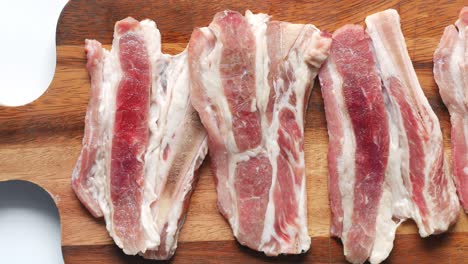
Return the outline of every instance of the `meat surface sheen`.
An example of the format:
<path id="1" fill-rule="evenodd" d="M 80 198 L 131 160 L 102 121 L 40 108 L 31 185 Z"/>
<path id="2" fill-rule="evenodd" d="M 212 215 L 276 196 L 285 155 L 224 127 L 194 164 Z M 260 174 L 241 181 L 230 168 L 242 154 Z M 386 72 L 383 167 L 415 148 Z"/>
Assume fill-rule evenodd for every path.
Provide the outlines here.
<path id="1" fill-rule="evenodd" d="M 219 210 L 229 222 L 236 238 L 241 244 L 270 255 L 303 253 L 309 249 L 310 241 L 307 231 L 307 222 L 303 142 L 304 112 L 313 81 L 321 64 L 328 55 L 330 39 L 312 25 L 293 24 L 270 20 L 269 16 L 262 14 L 255 15 L 248 11 L 245 16 L 233 11 L 224 11 L 216 14 L 209 27 L 195 29 L 190 40 L 188 52 L 193 106 L 198 112 L 202 122 L 208 133 L 211 163 L 216 176 Z"/>

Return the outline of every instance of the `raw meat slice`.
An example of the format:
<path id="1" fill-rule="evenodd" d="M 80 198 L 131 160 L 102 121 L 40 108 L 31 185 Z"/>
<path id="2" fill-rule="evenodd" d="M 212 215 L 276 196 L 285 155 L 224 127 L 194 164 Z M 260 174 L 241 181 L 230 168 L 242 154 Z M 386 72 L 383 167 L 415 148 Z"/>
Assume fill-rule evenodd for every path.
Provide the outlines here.
<path id="1" fill-rule="evenodd" d="M 424 237 L 446 231 L 450 225 L 454 223 L 458 215 L 459 206 L 450 172 L 444 158 L 442 135 L 438 119 L 428 102 L 419 83 L 406 48 L 405 40 L 400 27 L 400 19 L 398 13 L 394 10 L 390 9 L 371 15 L 366 18 L 367 31 L 372 41 L 378 66 L 380 71 L 385 93 L 387 97 L 387 104 L 391 126 L 399 129 L 392 129 L 390 135 L 391 148 L 390 161 L 391 166 L 398 166 L 399 169 L 391 168 L 391 172 L 396 174 L 389 177 L 389 184 L 392 188 L 392 204 L 393 215 L 400 219 L 411 218 L 417 223 L 420 235 Z"/>
<path id="2" fill-rule="evenodd" d="M 92 86 L 92 90 L 87 114 L 84 147 L 74 172 L 73 185 L 78 197 L 95 216 L 104 215 L 106 222 L 106 227 L 116 243 L 127 254 L 140 254 L 147 258 L 168 259 L 173 255 L 177 244 L 178 233 L 183 223 L 191 194 L 197 179 L 195 172 L 201 164 L 207 151 L 206 133 L 195 110 L 190 103 L 190 95 L 187 56 L 187 51 L 175 56 L 161 54 L 160 34 L 153 21 L 146 20 L 139 22 L 132 18 L 126 18 L 116 24 L 112 49 L 110 52 L 103 49 L 97 41 L 87 41 L 88 63 Z"/>
<path id="3" fill-rule="evenodd" d="M 379 263 L 387 258 L 393 246 L 396 229 L 402 222 L 410 218 L 414 219 L 422 236 L 444 232 L 454 223 L 458 214 L 459 205 L 452 180 L 444 160 L 442 135 L 438 120 L 422 91 L 411 63 L 400 27 L 399 16 L 395 10 L 388 10 L 366 17 L 367 31 L 357 25 L 347 25 L 337 30 L 333 35 L 330 55 L 319 74 L 324 99 L 329 137 L 328 163 L 329 167 L 329 188 L 331 211 L 331 234 L 342 239 L 346 258 L 353 263 L 364 263 L 367 259 L 372 263 Z"/>
<path id="4" fill-rule="evenodd" d="M 468 7 L 464 7 L 461 11 L 458 19 L 455 24 L 446 27 L 438 47 L 434 55 L 434 73 L 435 79 L 439 87 L 440 94 L 450 113 L 451 123 L 452 127 L 451 132 L 453 171 L 459 199 L 466 213 L 468 213 Z"/>
<path id="5" fill-rule="evenodd" d="M 192 102 L 208 132 L 211 163 L 216 176 L 219 210 L 231 225 L 234 235 L 241 244 L 269 255 L 296 254 L 307 251 L 310 245 L 307 226 L 304 155 L 303 148 L 303 115 L 313 81 L 320 66 L 328 54 L 330 39 L 313 26 L 272 21 L 264 14 L 255 15 L 247 11 L 245 17 L 234 11 L 218 12 L 209 27 L 195 29 L 189 43 L 189 63 L 192 86 Z"/>
<path id="6" fill-rule="evenodd" d="M 328 155 L 330 204 L 332 215 L 331 234 L 342 238 L 344 249 L 344 253 L 348 261 L 355 263 L 363 263 L 370 257 L 375 243 L 378 225 L 377 218 L 380 210 L 385 207 L 383 199 L 384 182 L 389 152 L 389 128 L 381 84 L 372 50 L 372 45 L 369 37 L 362 26 L 355 25 L 347 25 L 334 32 L 329 58 L 320 70 L 319 75 L 325 107 L 330 142 Z"/>

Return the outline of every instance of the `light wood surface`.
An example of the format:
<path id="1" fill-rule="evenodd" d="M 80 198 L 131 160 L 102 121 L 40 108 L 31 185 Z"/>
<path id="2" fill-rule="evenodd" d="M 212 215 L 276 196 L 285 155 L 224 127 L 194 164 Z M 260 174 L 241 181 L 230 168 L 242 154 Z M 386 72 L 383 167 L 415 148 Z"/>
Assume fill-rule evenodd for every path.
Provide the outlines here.
<path id="1" fill-rule="evenodd" d="M 284 1 L 280 0 L 262 1 L 240 1 L 236 0 L 212 1 L 105 0 L 100 1 L 72 0 L 63 10 L 57 29 L 57 66 L 54 80 L 45 94 L 33 103 L 17 108 L 0 107 L 0 181 L 16 179 L 34 182 L 49 192 L 54 199 L 60 212 L 63 250 L 66 263 L 143 263 L 143 258 L 126 256 L 114 245 L 107 233 L 102 219 L 94 219 L 81 205 L 71 189 L 71 173 L 81 148 L 85 112 L 88 100 L 89 82 L 85 67 L 84 38 L 94 38 L 107 45 L 111 44 L 114 22 L 131 15 L 137 19 L 149 18 L 156 21 L 161 32 L 164 52 L 177 53 L 184 49 L 194 27 L 207 25 L 218 10 L 231 9 L 243 12 L 247 9 L 272 15 L 274 19 L 300 23 L 312 23 L 321 29 L 331 32 L 345 24 L 351 23 L 362 24 L 367 15 L 389 8 L 396 8 L 401 16 L 402 27 L 415 68 L 424 91 L 441 122 L 445 143 L 446 153 L 450 156 L 450 130 L 449 115 L 440 98 L 432 73 L 432 56 L 442 34 L 443 28 L 456 20 L 464 1 Z M 240 246 L 234 241 L 229 226 L 216 209 L 216 194 L 208 159 L 202 166 L 200 179 L 194 192 L 187 217 L 179 238 L 179 247 L 173 262 L 179 263 L 255 263 L 274 262 L 339 263 L 344 262 L 341 244 L 337 240 L 329 238 L 329 212 L 327 186 L 327 131 L 320 88 L 316 82 L 309 104 L 306 117 L 305 142 L 306 171 L 308 195 L 308 215 L 309 233 L 312 237 L 312 246 L 309 253 L 299 256 L 283 256 L 279 258 L 269 258 Z M 394 263 L 465 263 L 468 256 L 468 217 L 461 213 L 458 222 L 448 234 L 425 239 L 419 238 L 413 222 L 404 223 L 398 230 L 394 249 L 388 261 Z"/>

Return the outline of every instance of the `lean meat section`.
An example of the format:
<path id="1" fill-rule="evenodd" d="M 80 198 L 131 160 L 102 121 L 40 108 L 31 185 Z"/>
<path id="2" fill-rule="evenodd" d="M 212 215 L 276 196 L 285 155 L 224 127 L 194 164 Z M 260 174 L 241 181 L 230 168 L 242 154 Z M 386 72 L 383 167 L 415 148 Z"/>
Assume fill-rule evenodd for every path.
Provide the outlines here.
<path id="1" fill-rule="evenodd" d="M 313 81 L 322 62 L 327 58 L 331 39 L 311 24 L 294 24 L 270 20 L 270 16 L 263 14 L 253 14 L 247 10 L 245 17 L 234 11 L 224 11 L 216 14 L 209 27 L 195 29 L 190 40 L 188 54 L 191 79 L 192 103 L 208 133 L 211 162 L 217 181 L 218 207 L 231 226 L 234 235 L 240 243 L 268 255 L 297 254 L 307 251 L 311 245 L 307 229 L 305 174 L 303 143 L 304 114 Z"/>
<path id="2" fill-rule="evenodd" d="M 330 204 L 332 216 L 330 233 L 342 239 L 346 258 L 353 263 L 364 263 L 368 258 L 371 263 L 378 263 L 387 258 L 393 246 L 396 229 L 401 222 L 411 218 L 417 223 L 421 237 L 444 232 L 456 221 L 459 207 L 452 178 L 444 159 L 442 135 L 437 117 L 432 110 L 421 88 L 407 51 L 398 14 L 395 10 L 388 10 L 366 17 L 367 30 L 355 25 L 347 25 L 334 32 L 329 58 L 320 71 L 319 78 L 322 86 L 329 136 L 329 151 L 328 155 Z"/>
<path id="3" fill-rule="evenodd" d="M 175 57 L 161 53 L 160 34 L 153 21 L 147 20 L 139 22 L 132 18 L 127 18 L 116 23 L 111 52 L 103 49 L 100 43 L 94 40 L 86 40 L 86 48 L 88 61 L 87 66 L 91 80 L 91 93 L 85 121 L 85 135 L 83 141 L 83 148 L 72 176 L 72 186 L 79 199 L 95 217 L 104 216 L 107 229 L 117 245 L 128 254 L 140 254 L 147 258 L 162 259 L 170 258 L 176 249 L 178 233 L 183 223 L 191 194 L 197 179 L 195 172 L 207 153 L 207 136 L 196 112 L 190 102 L 189 76 L 186 50 Z"/>
<path id="4" fill-rule="evenodd" d="M 466 213 L 468 213 L 468 7 L 464 7 L 461 11 L 458 19 L 454 25 L 447 26 L 442 37 L 439 45 L 434 55 L 434 71 L 435 79 L 439 87 L 440 94 L 450 113 L 451 123 L 452 127 L 451 132 L 452 152 L 453 170 L 459 199 Z"/>

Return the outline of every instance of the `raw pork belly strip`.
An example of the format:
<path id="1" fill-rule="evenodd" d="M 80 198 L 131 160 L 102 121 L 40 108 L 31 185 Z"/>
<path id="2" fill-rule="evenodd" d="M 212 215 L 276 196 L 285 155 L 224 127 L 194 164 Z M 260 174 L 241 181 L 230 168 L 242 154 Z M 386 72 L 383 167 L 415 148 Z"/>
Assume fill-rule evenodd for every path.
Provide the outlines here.
<path id="1" fill-rule="evenodd" d="M 346 258 L 353 263 L 364 263 L 368 258 L 371 263 L 378 263 L 387 258 L 393 246 L 396 229 L 400 223 L 412 217 L 418 225 L 421 237 L 445 231 L 455 222 L 459 207 L 453 182 L 444 160 L 442 135 L 438 120 L 422 91 L 411 63 L 400 27 L 399 16 L 395 10 L 387 10 L 367 17 L 367 32 L 357 25 L 348 25 L 334 32 L 330 56 L 318 74 L 322 87 L 329 134 L 329 150 L 328 155 L 331 216 L 331 234 L 342 239 Z"/>
<path id="2" fill-rule="evenodd" d="M 458 19 L 455 24 L 446 27 L 439 45 L 434 55 L 434 71 L 435 79 L 438 85 L 441 96 L 450 113 L 452 127 L 451 132 L 453 171 L 459 199 L 466 213 L 468 213 L 468 7 L 464 7 L 461 11 Z"/>
<path id="3" fill-rule="evenodd" d="M 420 235 L 424 237 L 446 231 L 450 225 L 456 221 L 459 209 L 459 204 L 452 178 L 444 157 L 443 142 L 439 121 L 423 92 L 407 51 L 405 40 L 400 27 L 400 17 L 395 10 L 391 9 L 371 15 L 366 18 L 367 31 L 372 40 L 377 62 L 388 99 L 387 104 L 391 126 L 396 127 L 391 134 L 391 146 L 400 146 L 391 151 L 392 166 L 399 166 L 398 170 L 392 169 L 391 173 L 396 174 L 389 177 L 393 196 L 393 215 L 401 219 L 411 218 L 417 223 Z"/>
<path id="4" fill-rule="evenodd" d="M 206 134 L 196 112 L 190 104 L 190 95 L 187 56 L 186 51 L 173 57 L 161 53 L 160 35 L 154 22 L 147 20 L 139 22 L 132 18 L 127 18 L 116 23 L 112 51 L 105 51 L 97 41 L 86 41 L 88 61 L 87 67 L 91 78 L 91 94 L 86 119 L 83 149 L 73 174 L 72 185 L 78 197 L 95 217 L 104 216 L 106 221 L 106 227 L 116 243 L 126 254 L 140 254 L 147 258 L 166 259 L 173 255 L 177 244 L 178 233 L 183 223 L 191 194 L 197 179 L 195 171 L 200 165 L 207 151 Z"/>
<path id="5" fill-rule="evenodd" d="M 347 25 L 334 32 L 329 58 L 320 71 L 319 75 L 324 99 L 327 122 L 330 140 L 328 156 L 329 170 L 329 187 L 332 218 L 331 234 L 342 238 L 346 258 L 352 263 L 364 263 L 370 256 L 374 245 L 377 225 L 377 217 L 381 203 L 385 175 L 389 151 L 389 134 L 388 123 L 380 80 L 371 48 L 370 38 L 361 26 L 353 25 Z"/>
<path id="6" fill-rule="evenodd" d="M 229 222 L 236 238 L 241 244 L 269 255 L 296 254 L 307 251 L 311 245 L 307 230 L 305 175 L 303 144 L 303 115 L 313 81 L 320 66 L 327 56 L 331 38 L 324 36 L 315 26 L 272 21 L 264 14 L 255 15 L 247 11 L 245 17 L 234 11 L 218 12 L 209 27 L 194 29 L 189 45 L 189 63 L 192 86 L 192 102 L 208 132 L 210 155 L 217 181 L 218 209 Z"/>

